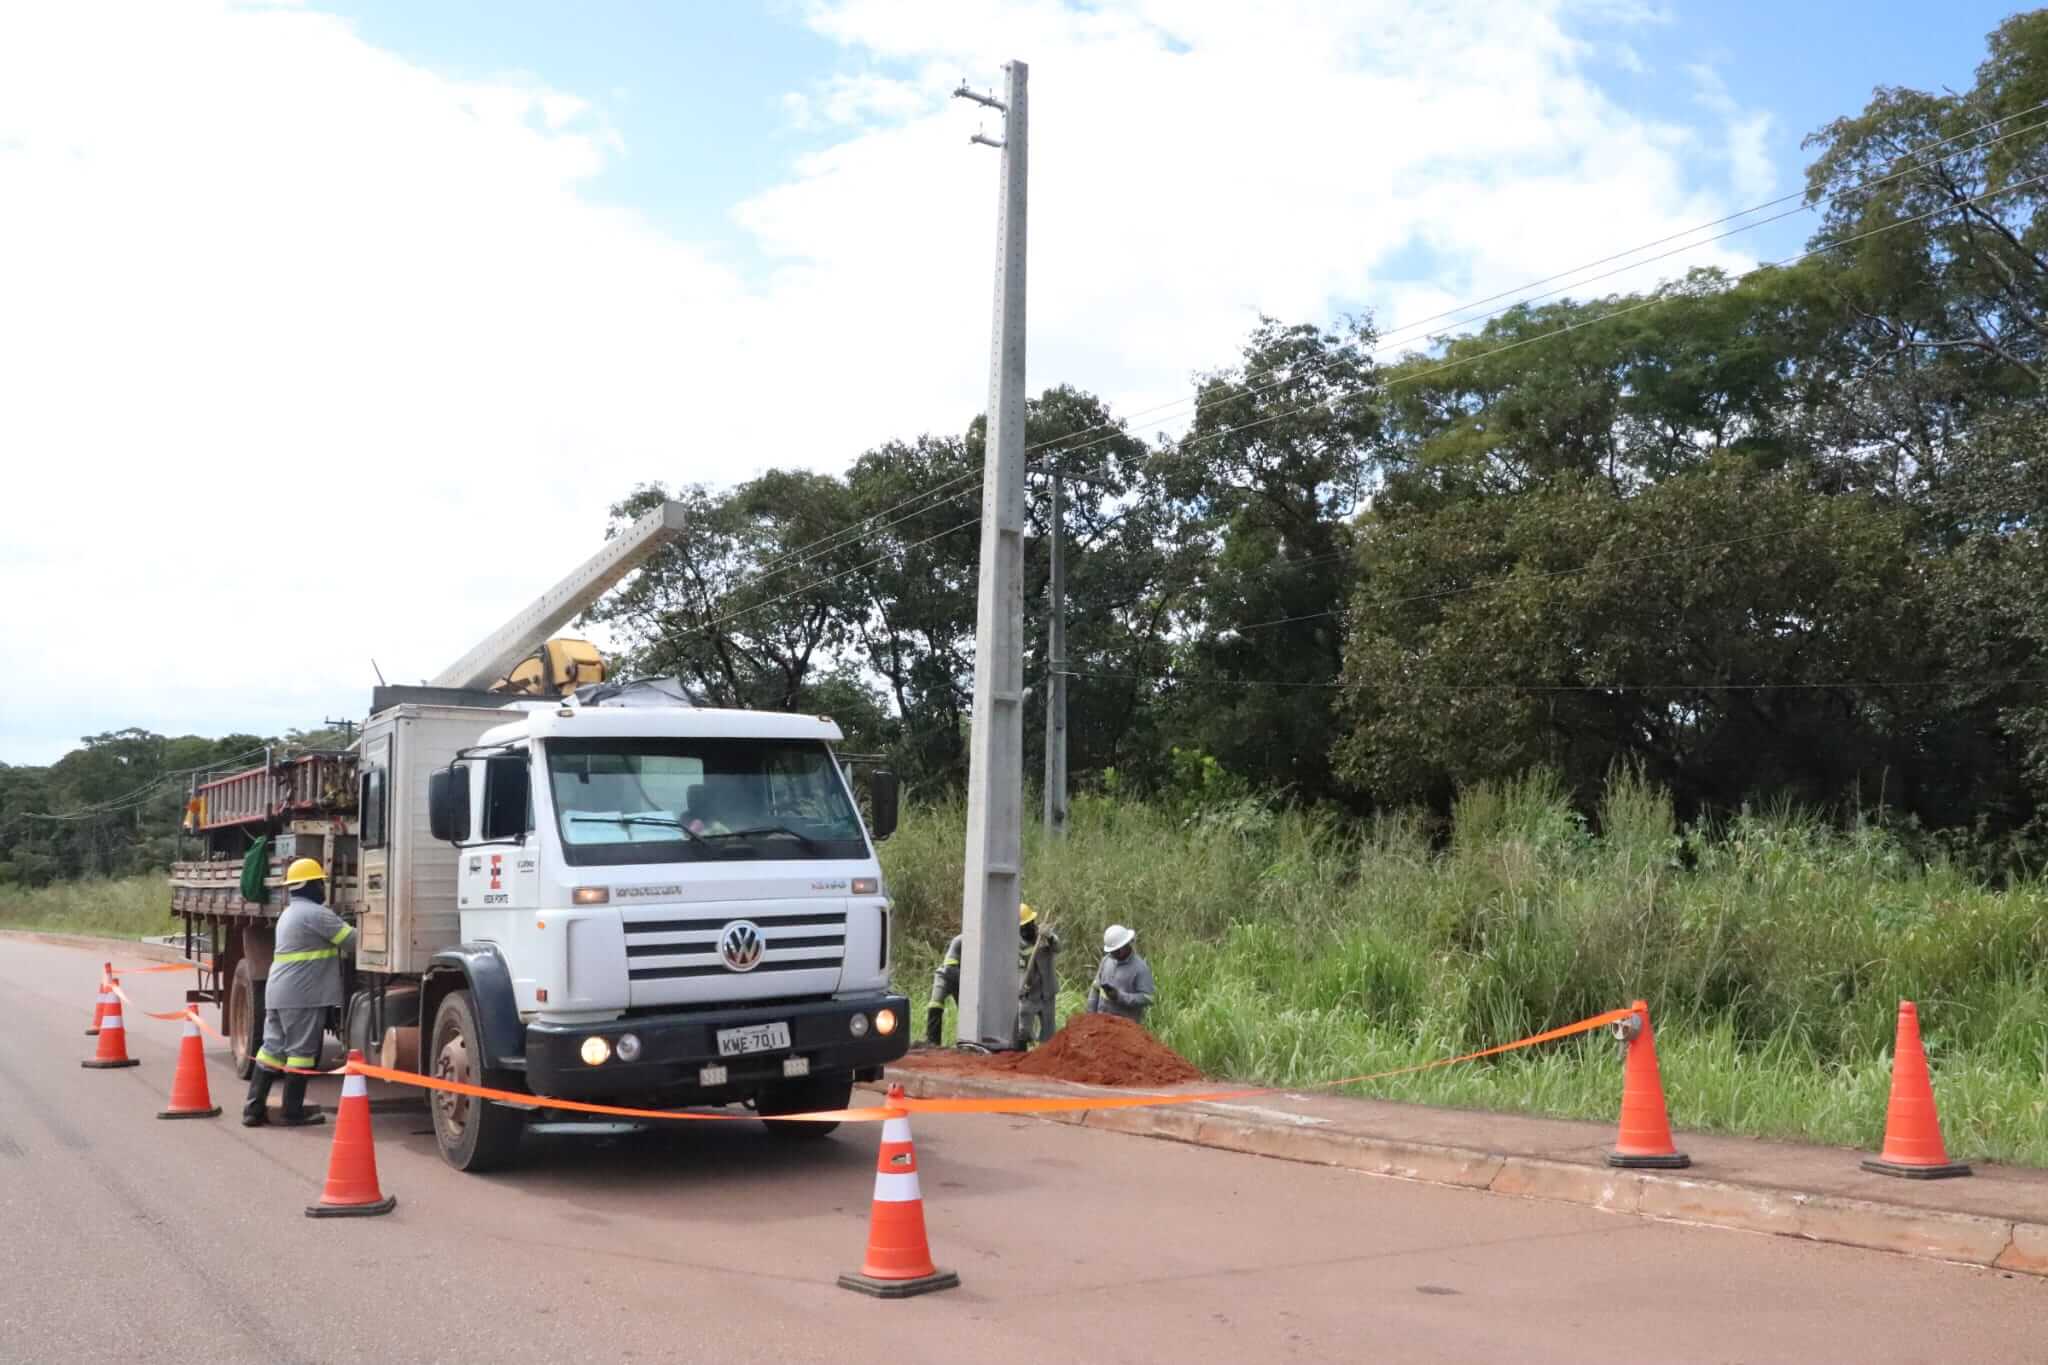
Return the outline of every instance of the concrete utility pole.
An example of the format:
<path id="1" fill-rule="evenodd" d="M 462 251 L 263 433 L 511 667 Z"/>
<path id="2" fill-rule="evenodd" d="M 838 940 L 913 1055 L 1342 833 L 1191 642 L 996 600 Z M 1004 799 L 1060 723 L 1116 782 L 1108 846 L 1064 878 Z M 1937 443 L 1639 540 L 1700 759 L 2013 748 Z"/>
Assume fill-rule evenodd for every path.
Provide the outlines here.
<path id="1" fill-rule="evenodd" d="M 1001 150 L 1002 167 L 984 476 L 963 904 L 963 951 L 958 1038 L 1002 1048 L 1013 1045 L 1018 1005 L 1017 924 L 1021 891 L 1023 700 L 1023 592 L 1027 130 L 1027 66 L 1014 60 L 1007 65 L 1007 98 L 976 94 L 963 85 L 954 94 L 1005 114 L 1005 135 L 999 142 L 977 133 L 972 140 Z"/>
<path id="2" fill-rule="evenodd" d="M 1047 638 L 1047 696 L 1043 823 L 1048 835 L 1057 839 L 1066 833 L 1068 784 L 1067 753 L 1065 574 L 1063 547 L 1063 488 L 1060 473 L 1051 475 L 1049 568 L 1050 572 Z"/>

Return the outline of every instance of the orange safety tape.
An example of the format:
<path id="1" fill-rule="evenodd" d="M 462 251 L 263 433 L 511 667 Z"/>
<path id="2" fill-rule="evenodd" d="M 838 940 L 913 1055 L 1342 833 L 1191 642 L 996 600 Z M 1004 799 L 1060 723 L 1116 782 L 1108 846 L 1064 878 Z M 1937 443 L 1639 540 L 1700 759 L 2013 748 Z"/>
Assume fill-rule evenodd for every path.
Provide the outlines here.
<path id="1" fill-rule="evenodd" d="M 1379 1072 L 1302 1085 L 1188 1093 L 1062 1097 L 964 1098 L 903 1098 L 902 1103 L 771 1116 L 779 1122 L 872 1122 L 913 1113 L 1031 1114 L 1167 1106 L 1236 1100 L 1308 1090 L 1330 1089 L 1402 1076 L 1508 1053 L 1592 1031 L 1634 1016 L 1633 1009 L 1617 1009 L 1508 1043 L 1464 1054 Z M 332 1076 L 352 1073 L 397 1084 L 496 1101 L 522 1107 L 666 1121 L 746 1121 L 750 1116 L 719 1113 L 664 1111 L 604 1105 L 483 1087 L 352 1061 L 333 1071 L 288 1071 L 309 1076 Z M 162 1013 L 143 1011 L 149 1018 L 170 1021 L 191 1017 L 215 1037 L 222 1037 L 189 1006 L 184 1010 Z M 112 991 L 126 1003 L 134 1003 L 115 982 Z"/>
<path id="2" fill-rule="evenodd" d="M 1330 1089 L 1400 1076 L 1499 1055 L 1599 1029 L 1632 1016 L 1633 1010 L 1618 1009 L 1509 1043 L 1465 1054 L 1385 1071 L 1301 1085 L 1197 1093 L 1118 1095 L 1091 1097 L 1019 1097 L 1011 1099 L 905 1098 L 902 1105 L 910 1113 L 991 1113 L 1026 1114 L 1166 1106 L 1242 1099 L 1311 1090 Z"/>
<path id="3" fill-rule="evenodd" d="M 203 1018 L 195 1006 L 189 1005 L 183 1009 L 167 1012 L 142 1011 L 137 1005 L 136 1012 L 155 1020 L 174 1022 L 190 1018 L 205 1032 L 223 1042 L 228 1042 L 227 1037 Z M 345 1066 L 329 1071 L 294 1068 L 265 1068 L 284 1074 L 302 1074 L 310 1077 L 319 1076 L 336 1076 L 346 1074 Z M 111 988 L 117 996 L 132 1007 L 135 1003 L 117 983 Z"/>
<path id="4" fill-rule="evenodd" d="M 516 1106 L 658 1120 L 691 1121 L 746 1121 L 753 1116 L 718 1113 L 662 1111 L 595 1104 L 477 1086 L 390 1069 L 366 1063 L 350 1063 L 344 1070 L 388 1082 L 502 1102 Z M 864 1107 L 771 1116 L 777 1121 L 834 1122 L 876 1121 L 905 1115 L 904 1108 L 889 1106 Z"/>
<path id="5" fill-rule="evenodd" d="M 164 973 L 192 969 L 203 970 L 210 969 L 212 965 L 211 960 L 190 960 L 179 962 L 146 966 L 115 968 L 112 974 L 118 976 Z"/>
<path id="6" fill-rule="evenodd" d="M 1052 1097 L 905 1099 L 889 1105 L 773 1116 L 779 1120 L 814 1122 L 870 1122 L 917 1112 L 940 1113 L 1028 1114 L 1108 1108 L 1159 1107 L 1249 1098 L 1309 1089 L 1324 1089 L 1399 1076 L 1502 1054 L 1589 1032 L 1632 1016 L 1633 1010 L 1619 1009 L 1509 1043 L 1458 1056 L 1386 1071 L 1308 1085 L 1175 1094 L 1139 1094 L 1080 1098 Z M 531 1107 L 647 1119 L 741 1121 L 747 1116 L 647 1110 L 591 1104 L 475 1086 L 353 1062 L 345 1070 L 390 1082 Z"/>

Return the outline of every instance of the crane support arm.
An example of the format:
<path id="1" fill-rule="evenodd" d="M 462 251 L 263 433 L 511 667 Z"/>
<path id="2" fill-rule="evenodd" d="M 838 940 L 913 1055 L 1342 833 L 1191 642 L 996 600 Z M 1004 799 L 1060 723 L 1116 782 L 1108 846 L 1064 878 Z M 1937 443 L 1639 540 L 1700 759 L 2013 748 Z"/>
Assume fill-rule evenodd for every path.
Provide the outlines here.
<path id="1" fill-rule="evenodd" d="M 648 558 L 668 537 L 682 533 L 686 510 L 681 502 L 667 501 L 639 518 L 633 525 L 486 638 L 460 660 L 430 681 L 432 687 L 484 689 L 497 682 L 547 638 L 595 601 Z"/>

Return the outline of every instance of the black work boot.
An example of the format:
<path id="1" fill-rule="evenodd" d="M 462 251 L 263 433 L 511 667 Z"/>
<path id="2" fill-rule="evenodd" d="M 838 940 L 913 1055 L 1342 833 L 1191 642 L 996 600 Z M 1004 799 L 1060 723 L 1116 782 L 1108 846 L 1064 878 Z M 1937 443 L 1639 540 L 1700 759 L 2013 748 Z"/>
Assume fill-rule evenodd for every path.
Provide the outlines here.
<path id="1" fill-rule="evenodd" d="M 305 1075 L 286 1072 L 281 1109 L 277 1122 L 285 1126 L 305 1126 L 323 1123 L 326 1116 L 318 1106 L 308 1106 L 303 1102 L 309 1077 Z"/>
<path id="2" fill-rule="evenodd" d="M 243 1126 L 264 1126 L 267 1122 L 267 1103 L 275 1073 L 258 1063 L 253 1065 L 249 1089 L 242 1116 Z"/>

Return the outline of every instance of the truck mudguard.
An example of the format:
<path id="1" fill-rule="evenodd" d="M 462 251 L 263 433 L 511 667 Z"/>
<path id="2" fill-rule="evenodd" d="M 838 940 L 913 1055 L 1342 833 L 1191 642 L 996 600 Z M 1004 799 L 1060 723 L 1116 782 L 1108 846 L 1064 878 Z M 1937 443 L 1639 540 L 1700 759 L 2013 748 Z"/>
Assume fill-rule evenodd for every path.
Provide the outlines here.
<path id="1" fill-rule="evenodd" d="M 495 943 L 467 943 L 437 952 L 432 959 L 420 1023 L 430 1030 L 442 997 L 458 987 L 451 979 L 458 971 L 471 994 L 486 1065 L 497 1069 L 525 1070 L 525 1029 L 519 1015 L 509 970 Z M 422 1061 L 424 1066 L 430 1040 L 422 1039 Z"/>

